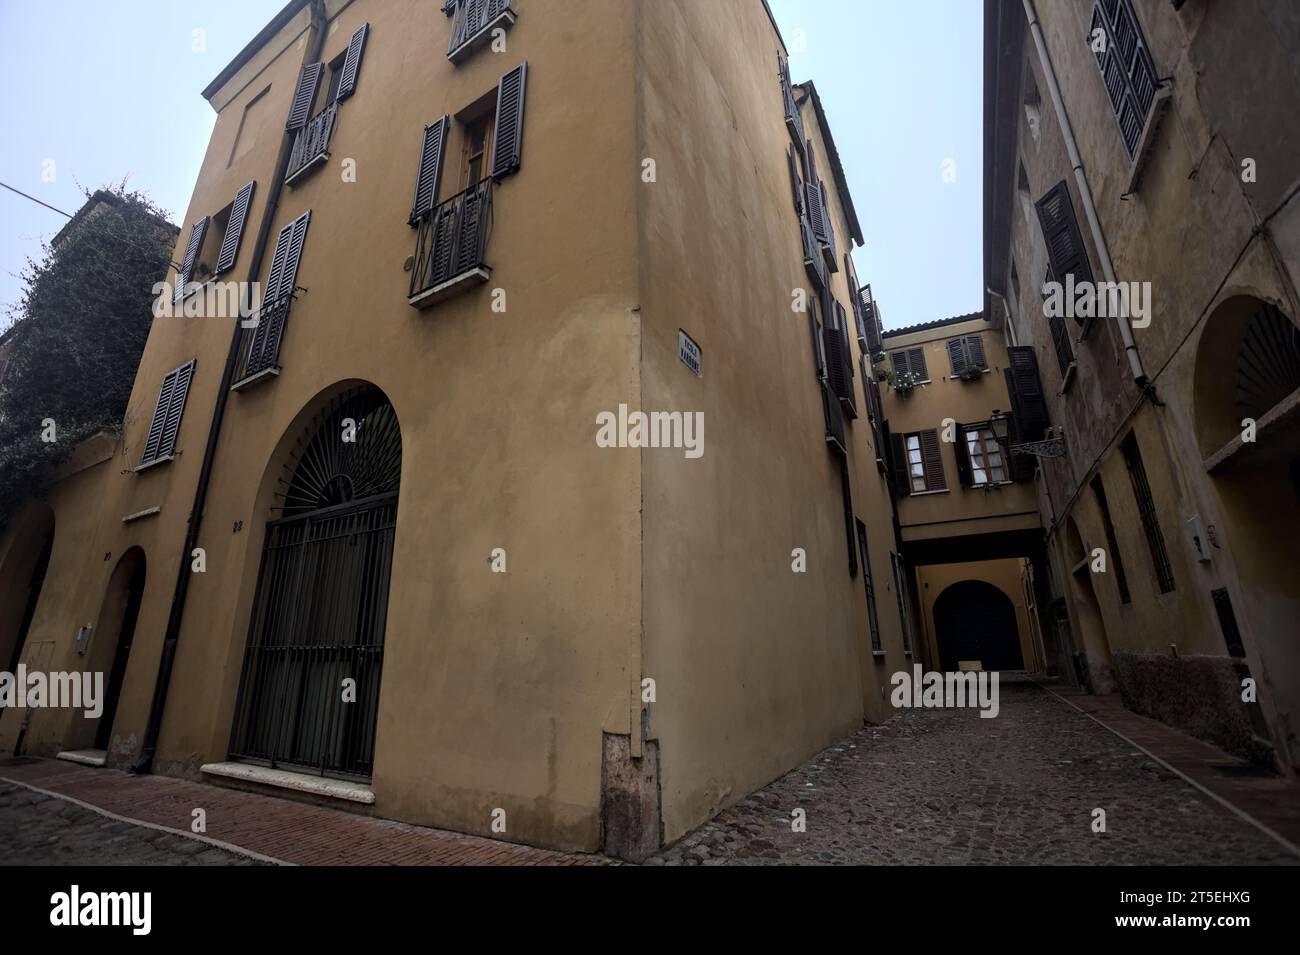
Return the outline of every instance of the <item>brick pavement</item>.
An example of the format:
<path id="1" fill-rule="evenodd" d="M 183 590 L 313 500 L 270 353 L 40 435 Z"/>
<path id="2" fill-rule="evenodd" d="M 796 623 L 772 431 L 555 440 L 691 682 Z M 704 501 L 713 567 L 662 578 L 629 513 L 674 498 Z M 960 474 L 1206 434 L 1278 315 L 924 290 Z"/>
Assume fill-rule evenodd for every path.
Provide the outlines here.
<path id="1" fill-rule="evenodd" d="M 577 865 L 608 862 L 601 856 L 562 853 L 363 816 L 325 807 L 162 776 L 135 776 L 115 770 L 94 769 L 59 760 L 0 760 L 0 863 L 58 862 L 84 864 L 201 862 L 233 865 L 251 860 L 187 837 L 195 807 L 206 811 L 206 835 L 269 858 L 263 861 L 310 865 L 408 864 L 413 865 Z M 15 782 L 71 797 L 120 816 L 184 833 L 176 835 L 106 819 L 87 809 L 16 786 Z M 99 851 L 112 839 L 111 852 Z"/>

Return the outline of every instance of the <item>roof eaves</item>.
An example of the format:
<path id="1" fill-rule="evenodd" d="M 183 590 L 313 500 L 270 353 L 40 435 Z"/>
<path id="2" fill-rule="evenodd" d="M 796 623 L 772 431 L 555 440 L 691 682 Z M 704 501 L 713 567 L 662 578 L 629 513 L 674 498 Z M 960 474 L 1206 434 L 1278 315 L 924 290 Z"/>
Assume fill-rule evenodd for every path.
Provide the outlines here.
<path id="1" fill-rule="evenodd" d="M 795 85 L 807 90 L 812 101 L 817 120 L 822 132 L 831 164 L 833 176 L 841 202 L 848 220 L 851 236 L 859 247 L 865 244 L 860 225 L 849 191 L 843 166 L 819 96 L 813 81 L 809 80 Z"/>
<path id="2" fill-rule="evenodd" d="M 202 96 L 210 102 L 227 81 L 233 76 L 303 8 L 309 4 L 312 0 L 290 0 L 276 16 L 251 40 L 202 92 Z"/>

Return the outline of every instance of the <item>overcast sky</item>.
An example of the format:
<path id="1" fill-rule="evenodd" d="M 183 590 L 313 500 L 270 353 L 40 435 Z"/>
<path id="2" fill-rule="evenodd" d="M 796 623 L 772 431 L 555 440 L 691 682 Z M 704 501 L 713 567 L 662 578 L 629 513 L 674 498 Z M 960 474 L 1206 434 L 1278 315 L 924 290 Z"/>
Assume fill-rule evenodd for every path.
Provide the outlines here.
<path id="1" fill-rule="evenodd" d="M 888 328 L 974 311 L 981 306 L 981 4 L 975 0 L 769 0 L 791 53 L 793 80 L 815 80 L 840 152 L 867 245 L 854 253 L 860 278 L 873 286 Z M 82 190 L 122 181 L 150 195 L 178 223 L 186 208 L 216 116 L 199 93 L 282 6 L 281 0 L 7 0 L 0 2 L 0 181 L 71 214 L 83 203 Z M 18 301 L 23 263 L 67 221 L 64 216 L 0 188 L 0 307 Z M 944 161 L 954 160 L 955 182 L 943 181 Z"/>

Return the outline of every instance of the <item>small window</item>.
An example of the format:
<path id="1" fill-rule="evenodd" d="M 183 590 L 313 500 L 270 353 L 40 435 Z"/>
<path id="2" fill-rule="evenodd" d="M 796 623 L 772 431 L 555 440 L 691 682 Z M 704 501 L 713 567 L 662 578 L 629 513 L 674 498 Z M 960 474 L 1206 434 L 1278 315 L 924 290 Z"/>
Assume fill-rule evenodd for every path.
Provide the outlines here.
<path id="1" fill-rule="evenodd" d="M 495 113 L 489 112 L 462 126 L 462 151 L 458 191 L 462 191 L 480 183 L 488 174 Z"/>
<path id="2" fill-rule="evenodd" d="M 925 431 L 904 435 L 907 469 L 907 478 L 910 483 L 910 493 L 917 493 L 947 489 L 942 467 L 936 429 L 930 429 Z"/>
<path id="3" fill-rule="evenodd" d="M 233 206 L 233 201 L 211 217 L 208 224 L 188 281 L 194 283 L 203 283 L 215 277 Z"/>
<path id="4" fill-rule="evenodd" d="M 1003 483 L 1008 480 L 1006 469 L 1004 452 L 991 429 L 984 424 L 964 430 L 963 437 L 970 466 L 972 486 L 985 486 Z"/>
<path id="5" fill-rule="evenodd" d="M 975 334 L 952 339 L 947 342 L 952 376 L 962 378 L 976 378 L 988 370 L 981 334 Z"/>
<path id="6" fill-rule="evenodd" d="M 895 374 L 912 374 L 918 382 L 926 382 L 930 380 L 927 368 L 923 347 L 918 346 L 913 348 L 890 352 L 890 359 Z"/>

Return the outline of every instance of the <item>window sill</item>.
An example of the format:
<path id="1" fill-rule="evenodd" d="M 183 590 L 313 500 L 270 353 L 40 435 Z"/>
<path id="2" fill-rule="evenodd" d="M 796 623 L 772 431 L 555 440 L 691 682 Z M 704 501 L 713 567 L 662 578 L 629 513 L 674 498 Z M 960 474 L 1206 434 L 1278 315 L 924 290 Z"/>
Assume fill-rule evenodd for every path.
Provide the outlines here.
<path id="1" fill-rule="evenodd" d="M 277 365 L 263 370 L 253 375 L 240 380 L 231 386 L 231 391 L 239 392 L 244 390 L 261 381 L 278 376 L 281 368 Z"/>
<path id="2" fill-rule="evenodd" d="M 239 781 L 295 791 L 349 802 L 371 805 L 376 801 L 373 790 L 365 784 L 332 778 L 274 769 L 253 764 L 236 762 L 206 763 L 200 767 L 200 773 Z"/>
<path id="3" fill-rule="evenodd" d="M 415 308 L 424 309 L 478 285 L 486 283 L 490 278 L 491 270 L 483 265 L 461 273 L 447 280 L 408 298 L 408 304 Z"/>
<path id="4" fill-rule="evenodd" d="M 123 524 L 128 524 L 144 518 L 156 515 L 160 512 L 160 506 L 154 506 L 125 516 L 121 519 Z"/>
<path id="5" fill-rule="evenodd" d="M 292 188 L 295 183 L 304 178 L 311 172 L 320 166 L 324 165 L 330 157 L 329 151 L 323 151 L 309 161 L 304 164 L 284 179 L 284 186 Z"/>
<path id="6" fill-rule="evenodd" d="M 1001 481 L 976 483 L 969 485 L 964 485 L 967 489 L 976 490 L 987 490 L 999 488 L 1014 484 L 1016 482 L 1009 480 L 1003 480 Z"/>
<path id="7" fill-rule="evenodd" d="M 176 453 L 156 458 L 150 461 L 144 462 L 133 468 L 133 473 L 141 473 L 162 464 L 172 462 L 176 457 Z"/>
<path id="8" fill-rule="evenodd" d="M 960 375 L 950 375 L 947 380 L 972 381 L 978 380 L 977 378 L 971 377 L 967 378 Z M 980 376 L 990 374 L 991 370 L 992 369 L 986 368 L 980 370 Z"/>
<path id="9" fill-rule="evenodd" d="M 873 650 L 871 655 L 875 658 L 884 658 L 887 652 L 882 649 L 880 650 Z"/>
<path id="10" fill-rule="evenodd" d="M 950 489 L 939 489 L 922 491 L 920 492 L 912 491 L 906 496 L 915 497 L 949 493 Z"/>

